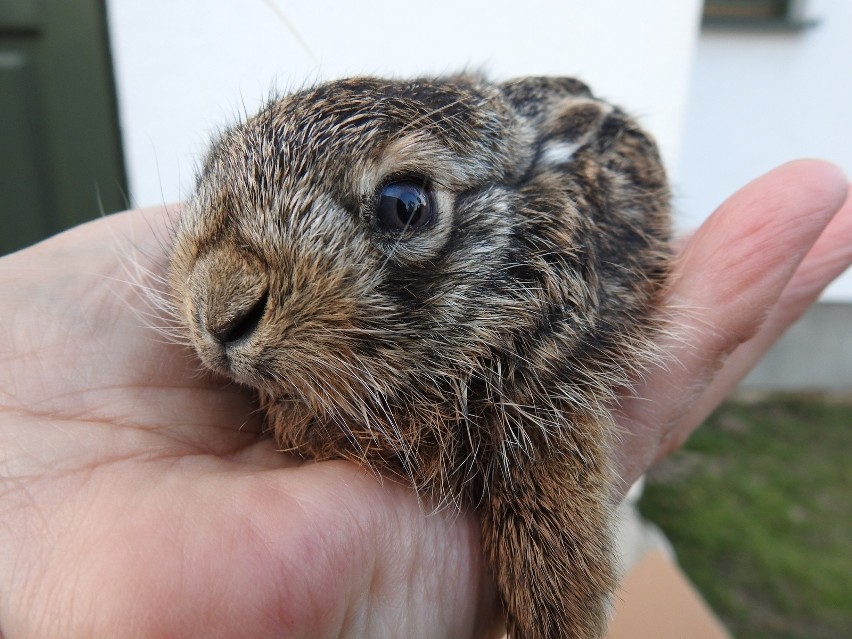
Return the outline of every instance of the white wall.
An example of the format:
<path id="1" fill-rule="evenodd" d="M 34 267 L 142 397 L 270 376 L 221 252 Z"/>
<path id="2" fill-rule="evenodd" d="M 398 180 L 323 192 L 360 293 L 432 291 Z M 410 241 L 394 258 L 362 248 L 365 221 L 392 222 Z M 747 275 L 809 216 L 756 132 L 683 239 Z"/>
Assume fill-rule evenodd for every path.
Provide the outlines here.
<path id="1" fill-rule="evenodd" d="M 195 168 L 211 131 L 235 120 L 243 110 L 253 111 L 274 87 L 281 91 L 314 80 L 362 73 L 403 75 L 457 70 L 465 66 L 488 71 L 495 78 L 529 74 L 577 75 L 591 84 L 598 94 L 625 105 L 657 135 L 670 168 L 675 166 L 701 0 L 639 0 L 487 1 L 433 0 L 428 4 L 383 0 L 352 2 L 261 0 L 107 0 L 111 40 L 117 83 L 121 124 L 133 204 L 146 205 L 177 200 L 190 192 Z M 312 53 L 307 53 L 286 23 L 293 26 Z"/>
<path id="2" fill-rule="evenodd" d="M 703 33 L 699 40 L 687 112 L 677 189 L 680 218 L 686 226 L 695 226 L 720 203 L 724 197 L 748 180 L 785 161 L 800 157 L 821 157 L 837 163 L 852 177 L 852 2 L 848 0 L 812 0 L 807 5 L 807 13 L 820 21 L 815 27 L 797 33 L 759 33 L 743 31 L 711 31 Z M 826 292 L 825 299 L 852 301 L 852 270 Z"/>

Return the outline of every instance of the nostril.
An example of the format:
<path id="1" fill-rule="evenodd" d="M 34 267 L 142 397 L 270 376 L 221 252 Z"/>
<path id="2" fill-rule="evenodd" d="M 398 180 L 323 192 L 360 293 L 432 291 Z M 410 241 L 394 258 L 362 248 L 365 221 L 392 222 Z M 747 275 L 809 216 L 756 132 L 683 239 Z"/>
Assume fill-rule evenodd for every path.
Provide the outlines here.
<path id="1" fill-rule="evenodd" d="M 256 329 L 265 312 L 268 301 L 268 291 L 264 291 L 260 298 L 250 306 L 244 309 L 228 322 L 216 328 L 208 327 L 210 334 L 223 345 L 227 346 L 249 337 Z"/>

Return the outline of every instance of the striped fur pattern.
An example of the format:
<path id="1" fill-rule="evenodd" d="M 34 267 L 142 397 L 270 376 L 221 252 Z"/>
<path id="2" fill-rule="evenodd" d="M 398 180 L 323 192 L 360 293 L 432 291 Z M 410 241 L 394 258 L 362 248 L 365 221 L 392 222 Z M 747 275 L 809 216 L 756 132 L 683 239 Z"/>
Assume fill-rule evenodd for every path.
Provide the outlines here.
<path id="1" fill-rule="evenodd" d="M 484 547 L 505 606 L 509 635 L 514 639 L 593 638 L 605 631 L 607 600 L 615 585 L 610 513 L 614 482 L 609 453 L 615 431 L 610 413 L 615 389 L 625 386 L 652 354 L 652 312 L 665 281 L 669 260 L 668 187 L 654 143 L 621 109 L 595 98 L 584 84 L 569 78 L 523 78 L 496 85 L 474 75 L 404 81 L 358 78 L 323 84 L 285 96 L 221 135 L 203 165 L 191 204 L 176 234 L 169 275 L 177 318 L 205 365 L 255 389 L 280 447 L 311 459 L 347 458 L 407 481 L 436 504 L 475 508 L 481 515 Z M 413 175 L 430 190 L 435 214 L 426 226 L 391 232 L 376 222 L 377 197 L 384 183 Z M 235 323 L 242 325 L 239 338 L 222 340 Z"/>

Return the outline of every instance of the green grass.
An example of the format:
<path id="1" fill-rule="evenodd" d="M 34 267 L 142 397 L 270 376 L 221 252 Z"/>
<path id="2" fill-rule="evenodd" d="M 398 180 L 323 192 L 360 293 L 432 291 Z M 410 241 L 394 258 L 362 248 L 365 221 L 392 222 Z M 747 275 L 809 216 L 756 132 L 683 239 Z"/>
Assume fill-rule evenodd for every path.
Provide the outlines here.
<path id="1" fill-rule="evenodd" d="M 645 516 L 663 529 L 675 547 L 680 564 L 737 639 L 847 639 L 852 637 L 852 411 L 852 403 L 809 398 L 780 397 L 754 402 L 731 402 L 720 408 L 680 451 L 651 472 L 640 508 Z"/>

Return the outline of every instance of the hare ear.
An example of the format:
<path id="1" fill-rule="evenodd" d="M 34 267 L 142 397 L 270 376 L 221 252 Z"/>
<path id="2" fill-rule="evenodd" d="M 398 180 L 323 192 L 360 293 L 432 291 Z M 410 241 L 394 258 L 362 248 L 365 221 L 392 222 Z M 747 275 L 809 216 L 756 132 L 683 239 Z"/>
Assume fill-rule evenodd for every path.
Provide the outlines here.
<path id="1" fill-rule="evenodd" d="M 562 166 L 570 162 L 578 150 L 597 139 L 602 126 L 617 109 L 605 102 L 595 98 L 588 87 L 578 80 L 571 78 L 534 77 L 511 80 L 500 85 L 500 91 L 521 117 L 525 119 L 535 132 L 535 155 L 532 165 L 532 174 Z"/>
<path id="2" fill-rule="evenodd" d="M 555 104 L 567 98 L 593 98 L 592 92 L 587 85 L 577 79 L 564 77 L 526 77 L 514 79 L 501 83 L 498 87 L 503 96 L 515 109 L 520 115 L 534 120 L 538 120 L 552 109 Z"/>
<path id="3" fill-rule="evenodd" d="M 570 162 L 577 152 L 591 143 L 599 141 L 606 123 L 617 110 L 609 104 L 592 99 L 580 97 L 581 98 L 566 98 L 552 105 L 550 111 L 544 115 L 539 129 L 540 135 L 538 140 L 536 160 L 534 165 L 538 170 L 555 168 Z"/>

